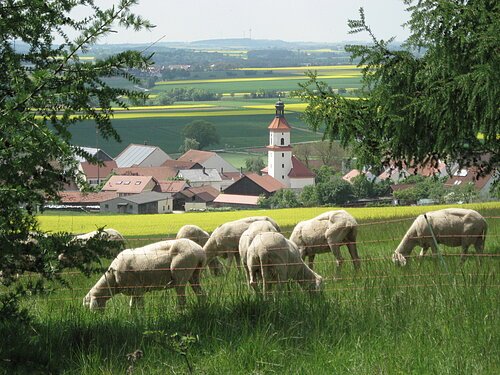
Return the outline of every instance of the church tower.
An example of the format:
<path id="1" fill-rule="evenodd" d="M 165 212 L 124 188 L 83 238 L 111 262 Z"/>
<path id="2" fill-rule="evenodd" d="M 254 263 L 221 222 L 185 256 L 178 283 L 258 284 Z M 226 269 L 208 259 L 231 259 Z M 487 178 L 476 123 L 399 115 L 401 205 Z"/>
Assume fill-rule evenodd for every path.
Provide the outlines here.
<path id="1" fill-rule="evenodd" d="M 268 127 L 269 131 L 268 159 L 268 164 L 267 173 L 288 187 L 290 186 L 289 174 L 292 168 L 292 148 L 290 143 L 291 139 L 290 134 L 291 129 L 284 116 L 284 103 L 279 99 L 275 106 L 276 110 L 276 114 L 275 117 Z"/>

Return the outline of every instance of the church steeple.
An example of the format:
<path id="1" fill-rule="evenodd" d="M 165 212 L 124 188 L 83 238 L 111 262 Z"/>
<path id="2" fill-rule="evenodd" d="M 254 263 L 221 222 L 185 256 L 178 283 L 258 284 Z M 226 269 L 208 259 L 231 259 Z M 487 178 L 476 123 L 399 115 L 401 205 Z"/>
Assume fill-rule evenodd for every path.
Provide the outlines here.
<path id="1" fill-rule="evenodd" d="M 275 117 L 279 118 L 283 118 L 284 116 L 284 108 L 285 106 L 283 102 L 282 102 L 280 98 L 276 103 L 275 105 L 276 111 L 276 115 Z"/>

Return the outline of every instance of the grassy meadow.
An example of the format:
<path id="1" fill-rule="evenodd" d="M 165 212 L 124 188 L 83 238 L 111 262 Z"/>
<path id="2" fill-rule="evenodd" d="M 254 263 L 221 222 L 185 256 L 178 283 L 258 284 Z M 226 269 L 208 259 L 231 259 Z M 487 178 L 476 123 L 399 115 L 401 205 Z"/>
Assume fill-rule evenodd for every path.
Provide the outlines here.
<path id="1" fill-rule="evenodd" d="M 82 299 L 100 275 L 87 278 L 69 269 L 64 275 L 72 287 L 54 286 L 54 291 L 48 295 L 26 297 L 25 305 L 35 317 L 34 324 L 23 332 L 13 332 L 2 326 L 1 359 L 10 358 L 0 364 L 7 373 L 111 374 L 160 374 L 333 374 L 497 374 L 500 367 L 499 293 L 500 207 L 499 202 L 468 206 L 480 211 L 487 218 L 489 229 L 484 258 L 471 257 L 463 264 L 459 263 L 458 249 L 441 246 L 448 269 L 430 257 L 419 261 L 414 260 L 405 268 L 396 268 L 389 258 L 416 214 L 436 207 L 396 207 L 348 210 L 359 220 L 358 250 L 362 259 L 362 270 L 355 274 L 350 262 L 346 262 L 340 278 L 335 280 L 333 259 L 329 253 L 316 256 L 315 269 L 325 279 L 323 292 L 315 295 L 304 294 L 296 285 L 283 286 L 280 292 L 265 300 L 251 293 L 245 284 L 243 273 L 233 269 L 227 276 L 215 277 L 205 272 L 201 283 L 208 293 L 208 300 L 201 304 L 188 292 L 189 307 L 181 311 L 176 308 L 173 290 L 148 293 L 144 310 L 129 312 L 126 297 L 118 296 L 109 301 L 105 313 L 92 313 L 81 306 Z M 136 246 L 160 237 L 169 237 L 186 222 L 211 230 L 221 222 L 257 213 L 250 211 L 172 215 L 124 216 L 41 215 L 40 222 L 43 229 L 83 231 L 105 223 L 122 231 L 127 237 L 129 246 Z M 257 214 L 271 215 L 288 234 L 295 222 L 314 216 L 328 208 L 261 211 Z M 140 349 L 144 355 L 134 363 L 127 360 L 127 354 Z"/>

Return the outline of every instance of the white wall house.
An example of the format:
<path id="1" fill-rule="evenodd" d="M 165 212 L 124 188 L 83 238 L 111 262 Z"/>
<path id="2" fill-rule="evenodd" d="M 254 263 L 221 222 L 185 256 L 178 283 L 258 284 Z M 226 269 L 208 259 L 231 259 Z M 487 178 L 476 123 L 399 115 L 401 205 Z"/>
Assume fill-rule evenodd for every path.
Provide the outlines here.
<path id="1" fill-rule="evenodd" d="M 198 150 L 189 150 L 181 156 L 176 160 L 188 162 L 194 162 L 199 164 L 208 169 L 217 169 L 218 173 L 233 172 L 239 171 L 232 165 L 216 153 L 215 152 Z"/>

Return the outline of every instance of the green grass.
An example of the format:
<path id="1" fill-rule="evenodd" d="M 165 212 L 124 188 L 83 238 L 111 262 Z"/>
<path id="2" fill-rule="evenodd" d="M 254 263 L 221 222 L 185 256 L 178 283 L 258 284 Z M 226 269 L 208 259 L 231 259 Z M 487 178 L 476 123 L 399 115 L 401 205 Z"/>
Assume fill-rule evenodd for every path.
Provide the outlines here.
<path id="1" fill-rule="evenodd" d="M 107 310 L 99 315 L 82 309 L 81 299 L 99 276 L 88 279 L 77 273 L 67 273 L 66 278 L 72 283 L 73 289 L 57 287 L 52 295 L 27 297 L 25 304 L 34 316 L 35 323 L 24 330 L 2 326 L 1 357 L 5 373 L 23 373 L 100 374 L 125 374 L 128 364 L 125 355 L 141 348 L 145 356 L 137 362 L 133 373 L 142 374 L 188 373 L 186 362 L 173 345 L 172 334 L 189 335 L 199 338 L 188 350 L 187 358 L 195 373 L 212 374 L 333 374 L 497 374 L 500 368 L 499 285 L 500 224 L 498 207 L 481 211 L 488 219 L 489 227 L 486 252 L 497 256 L 482 259 L 470 258 L 462 266 L 456 256 L 458 249 L 442 247 L 449 270 L 447 275 L 438 262 L 429 258 L 411 262 L 406 268 L 396 268 L 390 261 L 390 255 L 409 226 L 409 220 L 389 222 L 387 217 L 382 220 L 365 221 L 359 230 L 358 245 L 363 261 L 361 272 L 355 274 L 350 263 L 346 264 L 340 280 L 333 280 L 334 267 L 331 254 L 321 254 L 316 259 L 316 271 L 325 278 L 325 289 L 321 295 L 308 296 L 292 285 L 265 302 L 248 291 L 242 274 L 233 270 L 227 277 L 216 278 L 205 273 L 202 283 L 209 295 L 208 303 L 199 306 L 190 291 L 188 297 L 190 304 L 185 311 L 176 311 L 173 291 L 147 294 L 145 309 L 129 313 L 126 298 L 118 296 L 109 301 Z M 146 331 L 163 331 L 165 335 L 145 335 Z"/>

